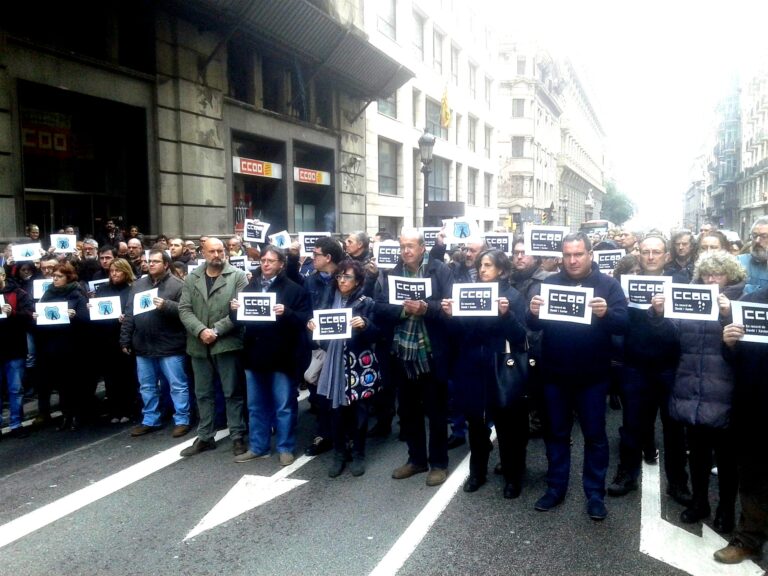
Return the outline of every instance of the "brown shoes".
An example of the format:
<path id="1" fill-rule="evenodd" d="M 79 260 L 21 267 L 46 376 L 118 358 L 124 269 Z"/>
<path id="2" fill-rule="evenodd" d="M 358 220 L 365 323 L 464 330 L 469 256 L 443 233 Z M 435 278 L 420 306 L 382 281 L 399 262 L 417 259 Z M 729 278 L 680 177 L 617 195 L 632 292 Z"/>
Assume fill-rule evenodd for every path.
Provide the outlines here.
<path id="1" fill-rule="evenodd" d="M 173 428 L 172 435 L 173 438 L 177 438 L 182 437 L 189 433 L 191 429 L 189 425 L 184 424 L 180 425 L 177 425 Z"/>
<path id="2" fill-rule="evenodd" d="M 397 468 L 393 471 L 392 476 L 393 479 L 405 479 L 420 473 L 427 472 L 428 468 L 427 466 L 418 466 L 409 462 L 404 465 Z"/>
<path id="3" fill-rule="evenodd" d="M 131 430 L 130 435 L 134 437 L 142 436 L 154 432 L 161 430 L 161 426 L 150 426 L 142 424 L 137 426 L 136 426 Z"/>
<path id="4" fill-rule="evenodd" d="M 745 560 L 750 559 L 754 560 L 759 559 L 761 555 L 759 550 L 746 547 L 743 543 L 737 540 L 733 540 L 728 546 L 719 550 L 714 553 L 714 559 L 719 562 L 725 564 L 737 564 Z"/>
<path id="5" fill-rule="evenodd" d="M 426 481 L 426 485 L 432 487 L 437 486 L 445 482 L 447 478 L 448 474 L 446 469 L 442 468 L 432 468 L 427 475 Z"/>

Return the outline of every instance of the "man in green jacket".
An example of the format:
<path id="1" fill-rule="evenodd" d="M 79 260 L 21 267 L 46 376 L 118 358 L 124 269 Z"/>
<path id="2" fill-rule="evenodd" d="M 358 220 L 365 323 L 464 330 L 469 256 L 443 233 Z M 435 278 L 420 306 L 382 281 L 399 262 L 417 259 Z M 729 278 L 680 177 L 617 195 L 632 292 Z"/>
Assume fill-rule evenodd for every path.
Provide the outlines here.
<path id="1" fill-rule="evenodd" d="M 230 319 L 230 303 L 248 285 L 245 273 L 227 263 L 223 241 L 212 237 L 206 241 L 203 254 L 206 262 L 189 273 L 185 281 L 179 305 L 179 316 L 187 331 L 187 352 L 190 356 L 195 379 L 195 391 L 199 414 L 198 436 L 193 445 L 182 450 L 181 456 L 190 456 L 216 448 L 214 419 L 215 377 L 219 377 L 225 399 L 227 420 L 231 438 L 233 454 L 237 456 L 247 451 L 244 440 L 245 428 L 243 410 L 244 400 L 240 377 L 240 352 L 242 348 L 242 330 L 235 326 Z"/>

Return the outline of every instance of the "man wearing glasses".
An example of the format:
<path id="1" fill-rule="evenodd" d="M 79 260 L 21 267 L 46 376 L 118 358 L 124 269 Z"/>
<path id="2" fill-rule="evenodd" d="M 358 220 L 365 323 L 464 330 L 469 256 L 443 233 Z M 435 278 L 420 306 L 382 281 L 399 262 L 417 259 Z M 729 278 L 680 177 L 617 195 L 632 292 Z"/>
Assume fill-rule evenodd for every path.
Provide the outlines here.
<path id="1" fill-rule="evenodd" d="M 744 293 L 749 294 L 761 288 L 768 287 L 768 269 L 767 265 L 768 255 L 768 216 L 763 216 L 754 221 L 751 231 L 751 248 L 749 254 L 743 254 L 738 257 L 741 264 L 747 271 L 747 276 Z"/>

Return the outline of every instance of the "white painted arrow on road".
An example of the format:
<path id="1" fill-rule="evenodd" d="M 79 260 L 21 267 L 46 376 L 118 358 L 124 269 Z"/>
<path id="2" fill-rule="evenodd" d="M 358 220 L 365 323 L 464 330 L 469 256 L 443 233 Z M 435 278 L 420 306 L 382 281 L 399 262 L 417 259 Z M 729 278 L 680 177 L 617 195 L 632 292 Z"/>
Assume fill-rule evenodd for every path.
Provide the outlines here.
<path id="1" fill-rule="evenodd" d="M 306 480 L 290 479 L 286 477 L 291 474 L 313 459 L 315 457 L 301 456 L 290 465 L 283 468 L 275 474 L 269 477 L 253 475 L 245 475 L 234 486 L 187 535 L 184 540 L 192 538 L 257 507 L 307 482 Z"/>
<path id="2" fill-rule="evenodd" d="M 761 576 L 765 572 L 751 560 L 734 565 L 727 565 L 716 562 L 712 556 L 715 551 L 727 545 L 727 541 L 705 524 L 702 525 L 702 537 L 697 536 L 664 520 L 661 515 L 660 466 L 643 464 L 641 512 L 641 534 L 640 551 L 659 560 L 695 576 Z"/>

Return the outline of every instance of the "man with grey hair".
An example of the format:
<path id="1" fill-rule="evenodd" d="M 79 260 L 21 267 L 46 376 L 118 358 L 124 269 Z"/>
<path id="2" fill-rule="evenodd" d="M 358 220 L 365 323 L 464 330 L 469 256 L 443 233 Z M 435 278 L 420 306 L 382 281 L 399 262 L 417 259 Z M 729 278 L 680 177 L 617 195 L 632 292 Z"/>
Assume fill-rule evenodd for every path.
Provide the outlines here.
<path id="1" fill-rule="evenodd" d="M 349 234 L 344 241 L 344 248 L 348 257 L 361 263 L 365 271 L 365 279 L 363 289 L 364 295 L 371 297 L 374 295 L 375 284 L 378 277 L 378 270 L 377 265 L 370 252 L 370 239 L 367 233 L 363 231 L 357 231 Z"/>
<path id="2" fill-rule="evenodd" d="M 622 228 L 621 232 L 617 235 L 616 242 L 619 248 L 623 248 L 626 252 L 626 254 L 639 254 L 639 242 L 642 237 L 642 233 L 637 231 L 633 231 L 627 228 Z"/>
<path id="3" fill-rule="evenodd" d="M 761 288 L 768 287 L 768 216 L 762 216 L 753 223 L 751 230 L 751 246 L 749 254 L 743 254 L 738 257 L 740 264 L 747 270 L 747 276 L 744 293 L 749 294 L 756 291 Z"/>
<path id="4" fill-rule="evenodd" d="M 428 257 L 422 234 L 416 229 L 403 229 L 400 238 L 401 259 L 390 275 L 395 276 L 430 279 L 431 296 L 421 299 L 407 300 L 402 304 L 391 304 L 388 282 L 376 283 L 376 304 L 377 322 L 391 342 L 391 376 L 399 391 L 401 430 L 404 434 L 408 445 L 408 461 L 391 473 L 394 479 L 404 479 L 429 470 L 426 480 L 427 486 L 437 486 L 447 479 L 448 456 L 446 428 L 448 367 L 451 363 L 446 318 L 441 308 L 441 300 L 451 296 L 453 282 L 450 270 L 441 262 Z M 424 428 L 425 415 L 429 420 L 429 443 Z"/>

